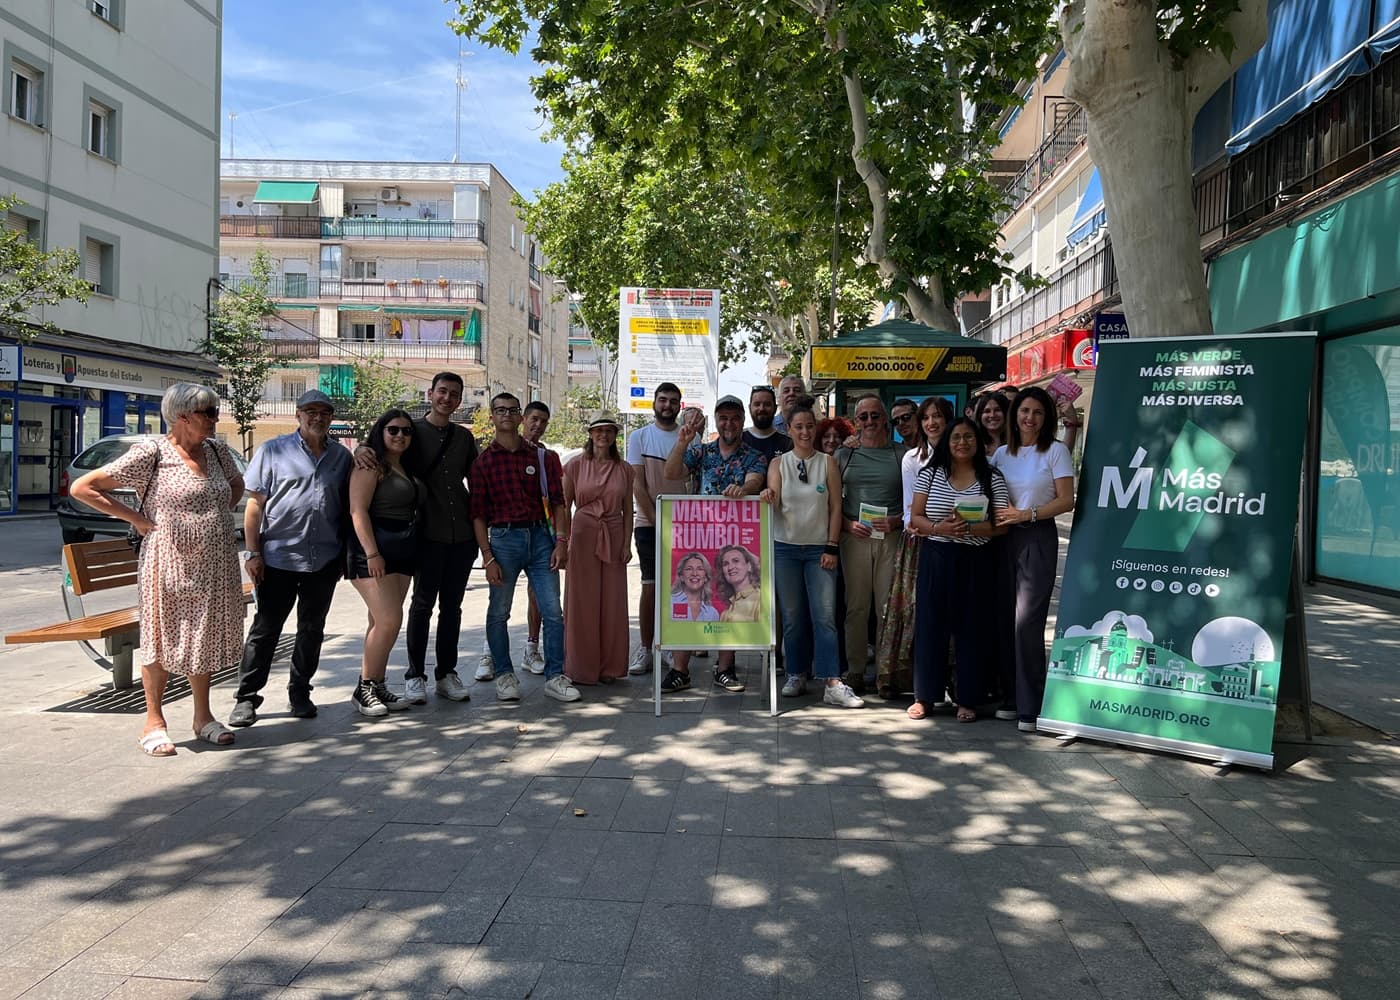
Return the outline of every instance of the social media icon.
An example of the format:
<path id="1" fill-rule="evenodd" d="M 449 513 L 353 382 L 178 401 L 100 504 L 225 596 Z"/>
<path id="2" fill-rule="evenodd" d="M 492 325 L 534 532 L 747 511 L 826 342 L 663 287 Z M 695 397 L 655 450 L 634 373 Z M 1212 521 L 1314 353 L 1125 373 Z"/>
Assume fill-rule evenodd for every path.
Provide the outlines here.
<path id="1" fill-rule="evenodd" d="M 1190 596 L 1196 596 L 1200 594 L 1202 589 L 1201 584 L 1192 582 L 1187 588 L 1187 591 Z"/>
<path id="2" fill-rule="evenodd" d="M 1180 594 L 1183 592 L 1184 588 L 1183 584 L 1179 581 L 1173 581 L 1169 586 L 1170 593 L 1175 594 Z"/>
<path id="3" fill-rule="evenodd" d="M 1151 584 L 1151 590 L 1155 593 L 1160 593 L 1164 591 L 1166 584 L 1161 580 L 1154 580 Z"/>
<path id="4" fill-rule="evenodd" d="M 1143 578 L 1136 578 L 1133 582 L 1133 588 L 1137 591 L 1142 591 L 1146 589 L 1147 585 L 1147 581 Z"/>
<path id="5" fill-rule="evenodd" d="M 1116 586 L 1120 589 L 1127 589 L 1130 585 L 1129 579 L 1125 576 L 1120 576 L 1116 581 Z"/>
<path id="6" fill-rule="evenodd" d="M 1220 591 L 1220 587 L 1213 583 L 1212 583 L 1205 586 L 1205 594 L 1209 597 L 1215 597 L 1219 595 Z"/>

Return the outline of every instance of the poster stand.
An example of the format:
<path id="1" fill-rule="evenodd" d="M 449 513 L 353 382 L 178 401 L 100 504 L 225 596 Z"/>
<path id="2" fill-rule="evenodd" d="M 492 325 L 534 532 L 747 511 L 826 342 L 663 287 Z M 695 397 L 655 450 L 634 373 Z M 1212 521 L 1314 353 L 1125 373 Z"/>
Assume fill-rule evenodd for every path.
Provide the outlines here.
<path id="1" fill-rule="evenodd" d="M 651 650 L 655 717 L 662 716 L 662 653 L 666 651 L 757 652 L 761 654 L 760 685 L 768 690 L 770 718 L 778 715 L 778 694 L 774 631 L 773 554 L 770 527 L 771 508 L 752 497 L 738 499 L 716 496 L 663 495 L 657 498 L 657 539 L 654 569 L 658 595 L 654 609 L 654 642 Z M 673 527 L 677 503 L 712 505 L 727 505 L 730 510 L 743 504 L 745 517 L 753 515 L 739 535 L 743 540 L 742 546 L 758 559 L 760 612 L 758 619 L 738 622 L 675 620 L 670 613 L 672 601 L 662 598 L 663 587 L 669 588 L 673 579 Z M 714 545 L 702 546 L 707 555 Z M 692 506 L 687 508 L 691 512 L 705 508 Z M 727 535 L 733 537 L 732 519 Z"/>
<path id="2" fill-rule="evenodd" d="M 1298 705 L 1301 709 L 1305 742 L 1312 742 L 1314 736 L 1311 711 L 1312 701 L 1309 657 L 1307 643 L 1305 606 L 1302 583 L 1303 578 L 1301 540 L 1295 533 L 1295 538 L 1288 593 L 1280 677 L 1279 704 Z"/>

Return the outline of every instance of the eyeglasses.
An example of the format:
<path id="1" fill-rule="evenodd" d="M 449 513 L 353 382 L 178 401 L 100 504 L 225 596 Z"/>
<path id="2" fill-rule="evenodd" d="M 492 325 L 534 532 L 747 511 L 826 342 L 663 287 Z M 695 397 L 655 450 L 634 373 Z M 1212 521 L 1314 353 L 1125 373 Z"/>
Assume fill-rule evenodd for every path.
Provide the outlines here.
<path id="1" fill-rule="evenodd" d="M 519 415 L 522 411 L 521 407 L 515 406 L 513 407 L 494 407 L 492 411 L 495 415 L 503 416 L 512 415 Z"/>
<path id="2" fill-rule="evenodd" d="M 865 422 L 883 419 L 884 415 L 882 412 L 875 411 L 871 412 L 857 413 L 854 418 L 861 422 Z"/>
<path id="3" fill-rule="evenodd" d="M 332 412 L 323 408 L 306 408 L 298 411 L 314 419 L 329 420 L 332 416 Z"/>
<path id="4" fill-rule="evenodd" d="M 798 478 L 800 482 L 805 484 L 808 483 L 808 471 L 806 461 L 800 459 L 797 464 L 797 468 Z"/>
<path id="5" fill-rule="evenodd" d="M 913 414 L 908 412 L 896 415 L 892 418 L 895 423 L 903 423 L 913 419 Z"/>
<path id="6" fill-rule="evenodd" d="M 217 421 L 220 415 L 220 410 L 216 407 L 210 407 L 208 408 L 189 411 L 192 414 L 200 414 L 212 421 Z"/>
<path id="7" fill-rule="evenodd" d="M 404 425 L 386 425 L 384 431 L 387 435 L 395 437 L 402 435 L 405 436 L 410 436 L 414 433 L 412 426 Z"/>

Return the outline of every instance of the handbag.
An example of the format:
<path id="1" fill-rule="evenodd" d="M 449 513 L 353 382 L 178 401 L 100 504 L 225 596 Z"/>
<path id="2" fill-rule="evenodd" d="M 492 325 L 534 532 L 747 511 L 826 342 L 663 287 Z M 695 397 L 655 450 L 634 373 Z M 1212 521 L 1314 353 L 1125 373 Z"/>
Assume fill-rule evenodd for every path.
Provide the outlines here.
<path id="1" fill-rule="evenodd" d="M 399 563 L 411 561 L 416 557 L 417 545 L 416 518 L 403 528 L 391 529 L 378 524 L 372 525 L 377 549 L 387 563 Z"/>
<path id="2" fill-rule="evenodd" d="M 136 510 L 138 514 L 144 513 L 145 502 L 149 495 L 158 471 L 160 461 L 159 444 L 156 444 L 153 467 L 145 487 L 138 499 Z M 135 555 L 139 556 L 142 543 L 144 538 L 134 525 L 129 525 L 126 535 L 126 540 Z"/>

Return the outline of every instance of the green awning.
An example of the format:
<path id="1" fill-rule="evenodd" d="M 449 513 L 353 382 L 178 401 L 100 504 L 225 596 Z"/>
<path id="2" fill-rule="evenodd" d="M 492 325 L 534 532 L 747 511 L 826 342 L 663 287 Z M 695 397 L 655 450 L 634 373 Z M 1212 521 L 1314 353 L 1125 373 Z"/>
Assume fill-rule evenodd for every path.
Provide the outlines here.
<path id="1" fill-rule="evenodd" d="M 278 311 L 291 311 L 295 310 L 314 311 L 319 307 L 313 303 L 293 303 L 277 302 L 273 304 Z"/>
<path id="2" fill-rule="evenodd" d="M 471 307 L 450 308 L 432 307 L 384 306 L 383 311 L 389 314 L 414 315 L 448 315 L 465 317 L 472 311 Z"/>
<path id="3" fill-rule="evenodd" d="M 381 311 L 381 307 L 372 305 L 354 304 L 349 305 L 341 303 L 338 307 L 338 312 L 355 312 L 378 313 Z"/>
<path id="4" fill-rule="evenodd" d="M 260 181 L 253 199 L 253 203 L 309 204 L 315 201 L 318 193 L 318 182 Z"/>

